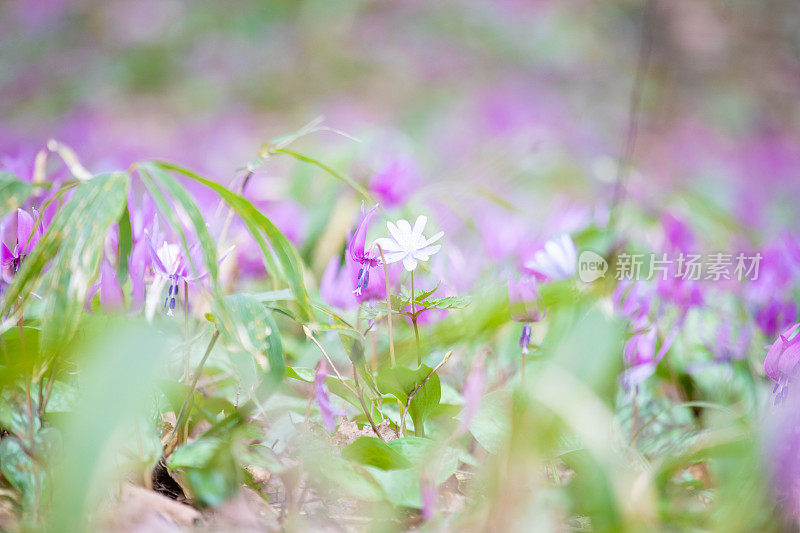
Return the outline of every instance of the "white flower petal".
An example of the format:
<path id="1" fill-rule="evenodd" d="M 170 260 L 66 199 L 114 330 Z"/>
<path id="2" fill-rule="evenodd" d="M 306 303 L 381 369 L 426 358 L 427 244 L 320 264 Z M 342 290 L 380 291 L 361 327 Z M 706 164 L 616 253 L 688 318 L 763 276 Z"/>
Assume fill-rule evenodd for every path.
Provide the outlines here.
<path id="1" fill-rule="evenodd" d="M 386 264 L 391 264 L 399 261 L 404 259 L 408 254 L 404 251 L 393 251 L 395 252 L 385 253 L 384 256 Z"/>
<path id="2" fill-rule="evenodd" d="M 425 240 L 423 246 L 429 246 L 443 237 L 444 233 L 442 230 L 431 237 Z"/>
<path id="3" fill-rule="evenodd" d="M 416 220 L 414 226 L 412 230 L 412 237 L 414 242 L 418 241 L 422 236 L 425 226 L 427 222 L 427 217 L 423 215 L 419 215 Z"/>
<path id="4" fill-rule="evenodd" d="M 407 255 L 407 256 L 403 258 L 403 264 L 404 268 L 408 271 L 412 271 L 417 267 L 418 263 L 419 262 L 410 255 Z"/>
<path id="5" fill-rule="evenodd" d="M 425 259 L 421 259 L 419 260 L 428 261 L 429 257 L 439 251 L 442 245 L 429 245 L 431 246 L 426 246 L 420 249 L 415 251 L 414 255 L 419 258 L 420 255 L 425 256 Z"/>
<path id="6" fill-rule="evenodd" d="M 391 236 L 397 243 L 401 243 L 403 238 L 402 233 L 398 226 L 391 221 L 387 221 L 387 227 Z M 398 221 L 398 225 L 399 223 L 401 221 Z"/>
<path id="7" fill-rule="evenodd" d="M 379 238 L 374 241 L 372 246 L 379 246 L 385 254 L 393 252 L 402 251 L 402 249 L 399 245 L 394 239 L 383 237 L 384 238 Z"/>

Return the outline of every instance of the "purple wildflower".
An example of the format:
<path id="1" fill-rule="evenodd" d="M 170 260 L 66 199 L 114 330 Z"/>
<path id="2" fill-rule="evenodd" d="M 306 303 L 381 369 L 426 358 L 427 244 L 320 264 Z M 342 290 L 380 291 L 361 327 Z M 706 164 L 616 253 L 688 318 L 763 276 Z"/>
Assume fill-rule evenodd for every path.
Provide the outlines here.
<path id="1" fill-rule="evenodd" d="M 512 319 L 523 324 L 523 328 L 519 343 L 522 353 L 527 355 L 532 333 L 531 324 L 540 320 L 543 316 L 543 307 L 541 295 L 539 293 L 536 280 L 533 276 L 523 276 L 517 279 L 510 275 L 508 281 L 510 310 Z"/>
<path id="2" fill-rule="evenodd" d="M 763 436 L 766 459 L 775 495 L 786 511 L 796 517 L 800 516 L 800 391 L 794 390 L 788 393 L 784 392 L 785 397 L 781 404 L 770 410 L 766 414 Z"/>
<path id="3" fill-rule="evenodd" d="M 431 481 L 426 478 L 422 478 L 420 481 L 420 493 L 422 501 L 422 517 L 424 521 L 429 521 L 435 516 L 437 495 L 436 486 Z"/>
<path id="4" fill-rule="evenodd" d="M 13 250 L 9 249 L 4 243 L 0 252 L 0 259 L 2 262 L 2 273 L 3 279 L 6 283 L 10 283 L 14 276 L 18 271 L 22 262 L 32 251 L 38 243 L 43 233 L 38 212 L 34 209 L 34 217 L 21 209 L 17 209 L 17 223 L 16 242 Z"/>
<path id="5" fill-rule="evenodd" d="M 369 182 L 370 190 L 384 203 L 390 207 L 400 206 L 404 204 L 408 198 L 419 185 L 421 180 L 419 171 L 414 161 L 406 157 L 399 156 L 386 159 L 374 173 Z"/>
<path id="6" fill-rule="evenodd" d="M 773 392 L 776 394 L 775 403 L 779 403 L 786 398 L 789 383 L 793 380 L 796 375 L 800 361 L 800 337 L 797 333 L 800 328 L 800 322 L 785 330 L 768 349 L 764 364 L 766 375 L 776 382 Z"/>
<path id="7" fill-rule="evenodd" d="M 376 267 L 380 262 L 380 254 L 374 246 L 367 250 L 366 247 L 366 236 L 368 225 L 378 206 L 373 206 L 368 212 L 364 213 L 364 205 L 362 202 L 362 219 L 351 239 L 348 247 L 350 257 L 354 263 L 359 264 L 356 286 L 354 292 L 358 297 L 369 285 L 370 268 Z"/>
<path id="8" fill-rule="evenodd" d="M 168 294 L 164 301 L 164 307 L 167 311 L 168 317 L 173 315 L 180 286 L 182 282 L 188 284 L 200 281 L 208 276 L 208 271 L 190 274 L 190 268 L 197 268 L 203 264 L 202 253 L 197 244 L 191 247 L 187 256 L 179 245 L 163 241 L 157 250 L 152 240 L 147 240 L 148 249 L 156 277 L 154 284 L 157 293 L 161 291 L 164 282 L 168 281 Z M 221 263 L 232 249 L 225 251 L 217 262 Z"/>
<path id="9" fill-rule="evenodd" d="M 324 426 L 329 433 L 333 432 L 336 426 L 335 421 L 335 416 L 345 416 L 345 412 L 339 409 L 335 409 L 330 402 L 329 393 L 326 381 L 328 374 L 326 361 L 323 359 L 318 362 L 315 372 L 314 385 L 315 396 Z"/>
<path id="10" fill-rule="evenodd" d="M 464 407 L 462 411 L 459 427 L 461 432 L 465 432 L 479 409 L 484 392 L 486 375 L 485 370 L 485 354 L 481 352 L 474 358 L 471 370 L 465 381 L 462 391 L 462 395 L 464 398 Z"/>
<path id="11" fill-rule="evenodd" d="M 95 294 L 99 291 L 100 295 L 100 301 L 103 307 L 109 310 L 117 310 L 122 308 L 124 303 L 123 292 L 118 280 L 116 271 L 108 259 L 104 259 L 101 265 L 100 275 L 100 279 L 90 290 L 86 305 L 89 310 L 89 305 Z"/>
<path id="12" fill-rule="evenodd" d="M 351 285 L 350 277 L 346 268 L 341 268 L 340 263 L 340 258 L 337 256 L 331 258 L 322 275 L 319 289 L 322 300 L 331 305 L 343 309 L 351 309 L 357 306 L 358 302 L 350 287 Z"/>

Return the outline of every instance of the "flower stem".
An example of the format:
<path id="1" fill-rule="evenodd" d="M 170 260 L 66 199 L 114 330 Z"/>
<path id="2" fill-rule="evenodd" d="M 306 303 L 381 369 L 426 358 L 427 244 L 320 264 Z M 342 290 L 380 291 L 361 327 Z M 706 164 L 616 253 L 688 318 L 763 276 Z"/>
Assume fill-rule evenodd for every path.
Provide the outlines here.
<path id="1" fill-rule="evenodd" d="M 393 338 L 392 317 L 392 313 L 390 287 L 388 269 L 382 248 L 378 246 L 384 271 L 386 290 L 387 317 L 388 323 L 389 342 L 391 366 L 396 366 Z"/>
<path id="2" fill-rule="evenodd" d="M 363 411 L 373 430 L 378 437 L 385 440 L 380 434 L 369 409 L 367 408 L 358 379 L 357 368 L 353 365 L 355 389 L 348 384 L 340 373 L 327 353 L 320 343 L 316 339 L 310 329 L 304 325 L 303 330 L 305 334 L 319 349 L 343 386 L 355 396 L 360 402 Z"/>
<path id="3" fill-rule="evenodd" d="M 414 273 L 415 272 L 411 271 L 411 305 L 412 323 L 415 335 L 416 342 L 417 360 L 418 366 L 422 365 L 421 364 L 421 355 L 419 335 L 418 327 L 417 322 L 417 317 L 415 307 L 414 297 L 415 293 L 414 277 Z"/>
<path id="4" fill-rule="evenodd" d="M 185 380 L 189 378 L 190 370 L 191 347 L 189 340 L 189 325 L 188 304 L 189 306 L 188 297 L 188 282 L 184 280 L 184 327 L 186 347 L 184 377 Z"/>
<path id="5" fill-rule="evenodd" d="M 185 422 L 189 408 L 192 402 L 193 396 L 203 368 L 220 334 L 219 330 L 216 329 L 197 368 L 196 369 L 188 392 L 174 426 L 166 442 L 165 449 L 170 446 L 171 442 L 178 430 Z"/>

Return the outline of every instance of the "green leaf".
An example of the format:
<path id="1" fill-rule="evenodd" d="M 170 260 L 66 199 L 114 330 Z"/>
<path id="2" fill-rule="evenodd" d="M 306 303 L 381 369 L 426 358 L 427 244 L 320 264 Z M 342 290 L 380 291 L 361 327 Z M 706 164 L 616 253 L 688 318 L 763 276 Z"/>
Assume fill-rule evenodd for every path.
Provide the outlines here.
<path id="1" fill-rule="evenodd" d="M 407 468 L 412 464 L 400 453 L 394 449 L 377 437 L 373 437 L 361 436 L 342 450 L 342 456 L 350 460 L 366 465 L 373 466 L 382 470 L 389 470 Z"/>
<path id="2" fill-rule="evenodd" d="M 246 294 L 236 294 L 227 296 L 222 299 L 230 313 L 230 319 L 221 316 L 219 327 L 223 337 L 223 342 L 241 347 L 244 351 L 251 354 L 257 361 L 264 356 L 269 364 L 268 376 L 264 384 L 265 388 L 270 392 L 280 383 L 286 372 L 286 367 L 278 328 L 271 314 L 256 297 Z"/>
<path id="3" fill-rule="evenodd" d="M 205 468 L 212 460 L 223 443 L 218 439 L 205 437 L 185 444 L 177 448 L 170 457 L 169 462 L 170 469 L 185 468 Z"/>
<path id="4" fill-rule="evenodd" d="M 129 268 L 128 261 L 133 245 L 133 239 L 129 207 L 127 203 L 118 221 L 119 234 L 118 245 L 118 254 L 119 262 L 117 272 L 119 281 L 121 284 L 128 275 Z"/>
<path id="5" fill-rule="evenodd" d="M 44 305 L 48 318 L 42 325 L 42 350 L 46 356 L 57 352 L 60 345 L 69 339 L 75 331 L 84 307 L 88 291 L 99 270 L 103 255 L 103 244 L 108 228 L 119 219 L 126 201 L 129 178 L 127 174 L 114 173 L 99 175 L 77 186 L 71 199 L 59 210 L 50 226 L 30 255 L 25 258 L 19 271 L 2 298 L 2 314 L 7 314 L 18 305 L 24 305 L 40 282 L 41 276 L 46 264 L 54 258 L 54 263 L 42 281 Z"/>
<path id="6" fill-rule="evenodd" d="M 214 506 L 219 505 L 239 490 L 243 478 L 242 471 L 232 452 L 230 443 L 212 438 L 202 438 L 186 444 L 175 450 L 169 462 L 170 470 L 180 469 L 180 475 L 189 487 L 192 496 L 205 506 Z"/>
<path id="7" fill-rule="evenodd" d="M 329 483 L 337 496 L 343 493 L 362 500 L 371 501 L 377 501 L 383 499 L 384 495 L 375 480 L 365 468 L 335 455 L 331 455 L 327 449 L 323 451 L 316 451 L 308 455 L 304 464 L 305 469 L 312 475 L 312 479 L 317 479 Z"/>
<path id="8" fill-rule="evenodd" d="M 16 208 L 22 205 L 31 194 L 34 188 L 33 184 L 19 180 L 14 174 L 0 170 L 0 217 L 4 216 Z"/>
<path id="9" fill-rule="evenodd" d="M 439 377 L 434 373 L 432 368 L 422 364 L 416 371 L 403 367 L 387 367 L 378 372 L 377 384 L 379 391 L 394 395 L 404 406 L 407 402 L 409 396 L 430 374 L 430 377 L 413 398 L 409 406 L 409 413 L 413 421 L 416 435 L 424 436 L 424 422 L 438 405 L 441 399 L 441 385 Z"/>
<path id="10" fill-rule="evenodd" d="M 500 448 L 507 440 L 511 430 L 510 407 L 509 395 L 504 391 L 498 390 L 484 395 L 478 411 L 470 423 L 469 430 L 481 446 L 491 453 L 497 453 Z"/>
<path id="11" fill-rule="evenodd" d="M 192 171 L 164 162 L 152 163 L 166 170 L 176 172 L 213 190 L 232 207 L 235 212 L 240 216 L 261 249 L 268 272 L 287 281 L 295 297 L 295 302 L 299 307 L 301 319 L 307 321 L 312 320 L 313 316 L 310 299 L 304 284 L 302 262 L 296 249 L 280 230 L 249 201 L 240 195 L 233 192 L 221 185 L 200 176 Z"/>
<path id="12" fill-rule="evenodd" d="M 0 471 L 7 480 L 22 493 L 24 506 L 29 507 L 35 500 L 37 466 L 30 457 L 24 450 L 22 443 L 15 437 L 4 437 L 0 442 Z"/>
<path id="13" fill-rule="evenodd" d="M 431 439 L 413 436 L 395 439 L 387 443 L 389 447 L 397 451 L 412 463 L 419 469 L 429 469 L 434 466 L 438 467 L 434 480 L 437 484 L 445 481 L 457 470 L 462 452 L 456 448 L 450 447 L 444 449 Z"/>
<path id="14" fill-rule="evenodd" d="M 269 151 L 275 154 L 284 154 L 289 155 L 300 161 L 314 165 L 323 170 L 330 175 L 340 180 L 350 186 L 372 204 L 378 203 L 375 200 L 364 187 L 345 175 L 335 170 L 315 159 L 297 152 L 282 148 L 274 148 Z"/>

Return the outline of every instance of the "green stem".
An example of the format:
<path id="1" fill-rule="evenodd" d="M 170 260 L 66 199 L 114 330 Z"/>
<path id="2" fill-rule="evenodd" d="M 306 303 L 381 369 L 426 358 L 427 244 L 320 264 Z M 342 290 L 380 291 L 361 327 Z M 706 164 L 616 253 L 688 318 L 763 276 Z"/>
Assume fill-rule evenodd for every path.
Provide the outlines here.
<path id="1" fill-rule="evenodd" d="M 190 369 L 191 348 L 189 340 L 189 320 L 188 309 L 189 303 L 188 286 L 188 282 L 184 280 L 184 328 L 186 347 L 184 376 L 184 380 L 189 379 Z"/>
<path id="2" fill-rule="evenodd" d="M 389 339 L 390 357 L 392 367 L 396 366 L 396 364 L 393 338 L 392 317 L 392 313 L 390 287 L 388 269 L 382 248 L 378 246 L 384 270 L 386 290 L 387 315 Z"/>
<path id="3" fill-rule="evenodd" d="M 415 305 L 414 297 L 415 293 L 414 277 L 414 273 L 415 272 L 411 271 L 411 305 L 412 323 L 415 335 L 416 343 L 417 358 L 418 366 L 421 366 L 421 355 L 419 335 Z"/>
<path id="4" fill-rule="evenodd" d="M 188 415 L 189 408 L 192 402 L 193 396 L 195 390 L 204 366 L 220 334 L 219 330 L 215 330 L 203 356 L 198 366 L 195 371 L 187 396 L 185 399 L 180 412 L 177 418 L 176 423 L 167 440 L 166 446 L 169 446 L 177 431 L 183 424 Z"/>

